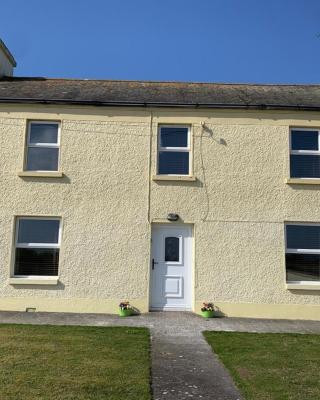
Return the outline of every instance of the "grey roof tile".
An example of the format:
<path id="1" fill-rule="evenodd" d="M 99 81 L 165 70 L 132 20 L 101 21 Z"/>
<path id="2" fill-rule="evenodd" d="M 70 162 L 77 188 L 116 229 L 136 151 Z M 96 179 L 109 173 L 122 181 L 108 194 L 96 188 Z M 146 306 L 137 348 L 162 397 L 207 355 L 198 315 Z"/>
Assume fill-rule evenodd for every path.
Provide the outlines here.
<path id="1" fill-rule="evenodd" d="M 204 83 L 184 82 L 127 81 L 107 80 L 87 80 L 65 79 L 33 78 L 23 78 L 14 77 L 0 79 L 0 102 L 23 103 L 52 103 L 105 105 L 133 105 L 140 106 L 147 105 L 197 107 L 230 108 L 268 108 L 279 109 L 284 108 L 320 110 L 320 85 L 281 85 Z"/>

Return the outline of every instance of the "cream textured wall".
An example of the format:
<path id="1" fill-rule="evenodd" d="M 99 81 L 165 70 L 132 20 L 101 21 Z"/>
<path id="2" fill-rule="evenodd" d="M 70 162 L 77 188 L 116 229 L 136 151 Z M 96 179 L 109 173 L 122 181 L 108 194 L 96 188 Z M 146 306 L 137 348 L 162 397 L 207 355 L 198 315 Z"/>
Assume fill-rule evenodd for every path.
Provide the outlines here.
<path id="1" fill-rule="evenodd" d="M 284 221 L 305 221 L 320 222 L 320 185 L 287 185 L 284 180 L 289 176 L 288 138 L 290 126 L 320 126 L 320 114 L 311 112 L 229 111 L 161 109 L 146 109 L 0 105 L 1 180 L 0 235 L 0 309 L 22 309 L 34 306 L 39 310 L 114 312 L 119 300 L 127 298 L 142 311 L 148 311 L 150 243 L 151 222 L 163 222 L 169 212 L 177 212 L 183 221 L 194 224 L 195 238 L 194 282 L 194 309 L 198 311 L 202 301 L 213 300 L 225 314 L 232 315 L 320 319 L 320 291 L 287 290 L 285 286 L 284 241 Z M 8 285 L 14 215 L 48 215 L 61 216 L 63 220 L 63 232 L 58 286 Z M 26 119 L 53 119 L 62 121 L 61 140 L 61 168 L 64 178 L 19 177 L 18 172 L 22 169 Z M 195 182 L 155 181 L 150 179 L 156 172 L 157 127 L 159 123 L 180 123 L 192 125 Z M 201 128 L 201 121 L 206 121 L 206 129 Z"/>
<path id="2" fill-rule="evenodd" d="M 149 125 L 142 116 L 138 124 L 128 118 L 113 120 L 112 116 L 98 118 L 94 115 L 91 120 L 73 114 L 63 115 L 53 112 L 49 114 L 23 112 L 17 113 L 1 113 L 0 127 L 1 131 L 0 142 L 2 153 L 0 160 L 1 179 L 0 236 L 1 243 L 0 288 L 0 298 L 27 298 L 20 308 L 33 307 L 34 301 L 29 298 L 70 299 L 80 299 L 77 306 L 83 308 L 82 299 L 105 299 L 105 312 L 111 311 L 108 302 L 113 301 L 113 311 L 119 301 L 129 297 L 135 305 L 142 298 L 145 312 L 148 287 L 149 250 L 149 226 L 147 218 L 148 196 L 146 185 L 148 178 Z M 63 221 L 62 241 L 59 274 L 60 282 L 57 287 L 20 285 L 9 285 L 10 251 L 14 215 L 48 215 L 61 216 Z M 62 119 L 61 148 L 61 169 L 66 175 L 62 178 L 45 178 L 19 177 L 18 173 L 22 168 L 26 118 Z M 66 310 L 70 307 L 71 301 L 67 301 L 64 306 Z M 95 307 L 102 312 L 103 308 Z"/>
<path id="3" fill-rule="evenodd" d="M 258 316 L 288 318 L 307 318 L 320 319 L 320 286 L 316 291 L 287 290 L 285 286 L 284 221 L 320 222 L 320 186 L 300 185 L 287 185 L 284 179 L 289 177 L 289 127 L 294 126 L 320 127 L 320 115 L 315 113 L 291 112 L 251 112 L 213 111 L 202 118 L 206 123 L 205 129 L 191 117 L 188 121 L 193 124 L 194 147 L 194 172 L 197 182 L 182 182 L 172 186 L 171 182 L 153 182 L 151 194 L 151 215 L 153 220 L 164 218 L 167 212 L 177 211 L 183 220 L 195 223 L 195 309 L 199 311 L 202 301 L 213 300 L 226 315 Z M 187 122 L 188 118 L 181 113 L 174 117 L 160 115 L 153 122 Z M 153 171 L 156 171 L 155 149 L 153 151 Z M 306 307 L 296 307 L 296 305 L 312 306 L 306 312 Z M 152 147 L 156 149 L 156 138 Z"/>

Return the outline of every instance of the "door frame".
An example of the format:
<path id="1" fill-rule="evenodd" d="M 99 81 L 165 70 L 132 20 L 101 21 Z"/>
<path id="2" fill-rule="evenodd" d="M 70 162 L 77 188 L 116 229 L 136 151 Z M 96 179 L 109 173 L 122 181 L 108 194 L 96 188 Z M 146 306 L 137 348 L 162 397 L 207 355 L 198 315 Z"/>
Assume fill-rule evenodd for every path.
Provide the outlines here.
<path id="1" fill-rule="evenodd" d="M 148 306 L 149 312 L 164 311 L 168 312 L 173 311 L 194 311 L 195 301 L 195 245 L 195 228 L 194 223 L 190 222 L 170 222 L 165 220 L 163 221 L 152 222 L 150 225 L 150 249 L 149 272 L 149 277 L 148 292 L 149 292 L 148 299 Z M 190 308 L 184 310 L 172 308 L 152 308 L 152 265 L 153 251 L 152 247 L 153 233 L 153 229 L 155 226 L 157 227 L 161 226 L 166 227 L 172 226 L 174 228 L 185 227 L 189 227 L 191 231 L 191 246 L 190 269 L 189 273 L 190 275 L 190 290 L 191 304 Z"/>

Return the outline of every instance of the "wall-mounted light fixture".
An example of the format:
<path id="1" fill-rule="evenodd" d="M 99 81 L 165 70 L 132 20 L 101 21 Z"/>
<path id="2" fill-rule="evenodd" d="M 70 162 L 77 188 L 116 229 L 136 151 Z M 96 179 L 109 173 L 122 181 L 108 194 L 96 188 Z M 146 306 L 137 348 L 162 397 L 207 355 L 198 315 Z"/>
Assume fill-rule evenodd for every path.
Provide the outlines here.
<path id="1" fill-rule="evenodd" d="M 167 215 L 167 219 L 172 222 L 177 221 L 179 219 L 179 215 L 175 213 L 170 213 Z"/>

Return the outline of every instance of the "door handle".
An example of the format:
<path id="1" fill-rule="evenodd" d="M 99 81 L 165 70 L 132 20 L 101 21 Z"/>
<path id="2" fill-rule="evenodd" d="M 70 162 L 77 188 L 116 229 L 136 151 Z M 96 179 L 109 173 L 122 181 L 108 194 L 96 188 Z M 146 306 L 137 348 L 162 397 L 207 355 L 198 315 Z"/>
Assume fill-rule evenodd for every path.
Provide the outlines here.
<path id="1" fill-rule="evenodd" d="M 154 265 L 159 263 L 155 261 L 153 257 L 152 262 L 152 270 L 154 270 Z"/>

